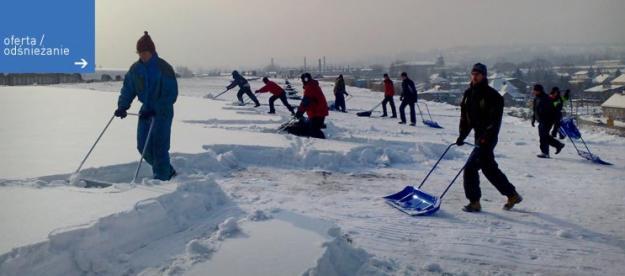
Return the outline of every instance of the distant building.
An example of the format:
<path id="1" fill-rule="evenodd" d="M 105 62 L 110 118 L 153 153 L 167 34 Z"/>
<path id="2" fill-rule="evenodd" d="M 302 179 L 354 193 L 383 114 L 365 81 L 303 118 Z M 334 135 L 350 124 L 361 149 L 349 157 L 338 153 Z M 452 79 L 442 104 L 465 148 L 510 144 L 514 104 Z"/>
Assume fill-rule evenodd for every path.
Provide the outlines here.
<path id="1" fill-rule="evenodd" d="M 127 71 L 127 69 L 104 68 L 97 68 L 94 73 L 86 73 L 82 74 L 83 80 L 87 82 L 100 81 L 122 81 Z"/>
<path id="2" fill-rule="evenodd" d="M 10 74 L 4 75 L 4 85 L 12 86 L 27 85 L 43 85 L 65 83 L 74 83 L 82 81 L 81 75 L 76 73 L 77 74 L 72 74 L 52 73 L 40 74 L 29 73 L 25 74 Z"/>
<path id="3" fill-rule="evenodd" d="M 429 77 L 434 71 L 436 67 L 436 63 L 432 62 L 424 61 L 414 61 L 416 62 L 395 63 L 391 65 L 389 70 L 392 77 L 398 77 L 402 72 L 406 72 L 410 78 L 416 81 L 427 81 Z"/>
<path id="4" fill-rule="evenodd" d="M 432 74 L 429 78 L 429 82 L 432 87 L 436 87 L 435 86 L 442 88 L 440 89 L 450 89 L 450 81 L 447 79 L 441 76 L 440 74 L 436 73 L 437 74 Z"/>
<path id="5" fill-rule="evenodd" d="M 463 96 L 463 92 L 458 89 L 441 89 L 438 87 L 436 87 L 419 93 L 420 99 L 431 101 L 442 102 L 454 105 L 459 105 L 461 100 Z"/>
<path id="6" fill-rule="evenodd" d="M 596 85 L 600 84 L 604 84 L 610 81 L 611 77 L 611 75 L 609 74 L 599 74 L 592 79 L 592 83 Z"/>
<path id="7" fill-rule="evenodd" d="M 526 90 L 527 90 L 527 84 L 524 82 L 515 78 L 509 78 L 504 75 L 499 74 L 495 74 L 490 76 L 490 80 L 489 85 L 499 92 L 504 98 L 505 106 L 521 106 L 525 105 L 529 95 Z"/>
<path id="8" fill-rule="evenodd" d="M 606 84 L 598 85 L 587 89 L 583 91 L 583 96 L 584 100 L 594 101 L 599 102 L 603 102 L 616 93 L 620 93 L 625 91 L 625 85 L 610 84 L 608 83 Z"/>
<path id="9" fill-rule="evenodd" d="M 604 116 L 612 120 L 625 121 L 625 93 L 615 93 L 607 100 L 601 105 L 603 112 Z"/>
<path id="10" fill-rule="evenodd" d="M 625 85 L 625 74 L 621 74 L 621 75 L 612 80 L 610 83 L 614 85 Z"/>

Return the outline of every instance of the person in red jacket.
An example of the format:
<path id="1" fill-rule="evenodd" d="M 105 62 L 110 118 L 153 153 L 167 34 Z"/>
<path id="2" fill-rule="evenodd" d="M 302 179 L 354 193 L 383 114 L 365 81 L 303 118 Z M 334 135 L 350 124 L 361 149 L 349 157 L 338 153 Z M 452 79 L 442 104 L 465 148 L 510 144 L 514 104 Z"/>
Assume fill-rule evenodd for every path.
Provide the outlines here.
<path id="1" fill-rule="evenodd" d="M 389 77 L 388 74 L 384 74 L 384 82 L 383 80 L 384 88 L 384 100 L 382 101 L 383 113 L 382 117 L 386 117 L 388 116 L 387 111 L 387 106 L 386 108 L 387 103 L 389 103 L 391 108 L 392 114 L 391 118 L 397 118 L 395 105 L 394 102 L 393 97 L 395 93 L 395 90 L 394 85 L 392 81 Z"/>
<path id="2" fill-rule="evenodd" d="M 266 85 L 254 92 L 256 93 L 264 93 L 269 92 L 273 95 L 269 99 L 269 105 L 270 109 L 269 114 L 275 114 L 274 102 L 278 99 L 280 99 L 284 106 L 294 115 L 294 110 L 292 106 L 288 102 L 286 94 L 284 89 L 274 82 L 269 80 L 266 76 L 262 80 Z"/>
<path id="3" fill-rule="evenodd" d="M 307 136 L 315 138 L 325 139 L 325 135 L 321 130 L 324 125 L 325 117 L 328 116 L 328 107 L 326 99 L 319 85 L 318 81 L 314 80 L 308 72 L 301 75 L 304 91 L 302 100 L 295 117 L 299 119 L 303 119 L 303 114 L 306 113 L 309 119 L 305 121 L 306 135 Z"/>

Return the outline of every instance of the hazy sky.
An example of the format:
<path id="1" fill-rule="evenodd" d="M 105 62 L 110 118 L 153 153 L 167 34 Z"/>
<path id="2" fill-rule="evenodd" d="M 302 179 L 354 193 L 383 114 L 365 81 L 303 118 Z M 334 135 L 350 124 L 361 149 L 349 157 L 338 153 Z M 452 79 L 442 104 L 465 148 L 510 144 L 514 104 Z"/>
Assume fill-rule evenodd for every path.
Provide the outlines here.
<path id="1" fill-rule="evenodd" d="M 222 67 L 231 68 L 250 67 L 268 64 L 270 57 L 274 57 L 278 65 L 297 65 L 303 63 L 303 57 L 307 55 L 309 65 L 314 65 L 318 57 L 326 55 L 328 63 L 364 60 L 369 56 L 392 57 L 402 53 L 459 46 L 529 44 L 625 43 L 625 0 L 357 0 L 96 0 L 96 64 L 106 67 L 127 68 L 136 58 L 134 45 L 144 30 L 148 30 L 156 44 L 158 53 L 173 64 L 207 68 Z"/>

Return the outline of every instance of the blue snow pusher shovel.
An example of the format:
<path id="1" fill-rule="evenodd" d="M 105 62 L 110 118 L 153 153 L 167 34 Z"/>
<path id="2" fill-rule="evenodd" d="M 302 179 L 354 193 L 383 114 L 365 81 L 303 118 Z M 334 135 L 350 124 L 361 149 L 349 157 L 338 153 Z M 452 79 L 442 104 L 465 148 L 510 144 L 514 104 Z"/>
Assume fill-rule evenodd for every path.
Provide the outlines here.
<path id="1" fill-rule="evenodd" d="M 580 156 L 595 163 L 603 165 L 612 165 L 611 163 L 604 161 L 597 156 L 591 153 L 589 148 L 582 137 L 580 132 L 576 125 L 573 117 L 568 116 L 561 119 L 560 129 L 560 133 L 568 137 L 578 154 Z M 580 140 L 586 150 L 581 149 L 577 146 Z"/>
<path id="2" fill-rule="evenodd" d="M 464 165 L 448 185 L 441 195 L 437 197 L 421 190 L 421 188 L 438 165 L 450 149 L 455 145 L 455 143 L 449 145 L 417 188 L 413 186 L 406 186 L 402 191 L 385 197 L 383 197 L 388 204 L 411 216 L 427 216 L 432 214 L 439 210 L 441 205 L 442 199 L 474 156 L 479 148 L 475 147 L 468 158 Z"/>
<path id="3" fill-rule="evenodd" d="M 425 105 L 426 109 L 427 112 L 430 119 L 431 120 L 426 120 L 423 116 L 419 103 L 416 104 L 416 105 L 419 111 L 420 115 L 422 119 L 423 124 L 433 128 L 437 128 L 442 129 L 443 127 L 439 125 L 435 120 L 434 122 L 430 113 L 429 108 L 427 105 L 428 104 L 422 103 Z"/>

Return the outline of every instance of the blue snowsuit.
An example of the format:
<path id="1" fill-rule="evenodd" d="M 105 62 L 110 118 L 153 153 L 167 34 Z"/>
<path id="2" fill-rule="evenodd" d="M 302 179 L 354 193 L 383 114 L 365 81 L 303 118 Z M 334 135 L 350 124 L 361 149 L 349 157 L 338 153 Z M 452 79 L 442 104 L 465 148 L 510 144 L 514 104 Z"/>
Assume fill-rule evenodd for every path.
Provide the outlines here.
<path id="1" fill-rule="evenodd" d="M 170 163 L 169 151 L 172 121 L 174 114 L 173 106 L 177 99 L 178 89 L 176 77 L 172 67 L 155 53 L 151 59 L 146 63 L 138 61 L 133 64 L 125 76 L 123 85 L 118 101 L 118 109 L 128 110 L 135 97 L 143 104 L 140 110 L 140 114 L 153 111 L 155 115 L 151 118 L 140 116 L 137 129 L 137 149 L 141 154 L 145 144 L 152 119 L 155 121 L 144 158 L 152 167 L 154 179 L 169 180 L 173 174 L 174 170 Z"/>

